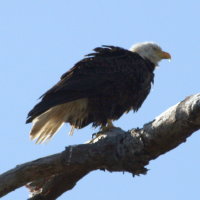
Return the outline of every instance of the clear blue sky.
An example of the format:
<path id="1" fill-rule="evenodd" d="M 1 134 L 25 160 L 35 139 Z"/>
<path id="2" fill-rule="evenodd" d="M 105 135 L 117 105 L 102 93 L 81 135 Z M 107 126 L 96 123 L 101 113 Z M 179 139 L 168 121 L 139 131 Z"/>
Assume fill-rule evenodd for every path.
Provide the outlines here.
<path id="1" fill-rule="evenodd" d="M 171 53 L 172 57 L 172 62 L 163 61 L 156 71 L 155 84 L 149 96 L 138 113 L 128 113 L 114 124 L 126 130 L 135 127 L 140 127 L 154 118 L 170 106 L 175 104 L 189 95 L 199 92 L 200 56 L 200 2 L 196 0 L 187 1 L 171 0 L 162 1 L 158 0 L 144 1 L 125 0 L 121 1 L 113 0 L 66 0 L 53 1 L 49 0 L 32 0 L 28 1 L 22 0 L 7 0 L 0 2 L 0 85 L 1 89 L 0 118 L 1 125 L 0 146 L 0 173 L 14 167 L 19 164 L 64 150 L 65 146 L 82 143 L 91 138 L 91 134 L 96 131 L 89 126 L 84 129 L 76 131 L 73 137 L 68 136 L 69 126 L 65 125 L 49 143 L 42 145 L 35 145 L 33 141 L 29 141 L 29 132 L 31 125 L 25 125 L 26 114 L 37 102 L 38 97 L 50 87 L 57 82 L 60 76 L 95 47 L 103 44 L 116 45 L 126 48 L 137 42 L 146 41 L 154 41 L 160 44 L 163 49 Z M 199 169 L 200 165 L 199 150 L 200 136 L 198 131 L 178 148 L 152 161 L 148 167 L 150 169 L 147 175 L 133 178 L 131 174 L 113 173 L 98 171 L 92 173 L 80 181 L 74 189 L 58 198 L 62 200 L 67 199 L 73 200 L 82 199 L 92 200 L 113 199 L 117 200 L 126 199 L 179 200 L 196 200 L 200 198 L 200 176 Z M 18 200 L 27 199 L 28 192 L 24 187 L 11 193 L 2 199 L 9 200 Z"/>

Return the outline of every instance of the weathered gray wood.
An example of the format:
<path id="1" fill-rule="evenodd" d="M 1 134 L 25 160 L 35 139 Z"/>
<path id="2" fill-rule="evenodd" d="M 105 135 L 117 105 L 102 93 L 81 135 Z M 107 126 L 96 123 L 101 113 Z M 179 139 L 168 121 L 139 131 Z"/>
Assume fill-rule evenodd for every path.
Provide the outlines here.
<path id="1" fill-rule="evenodd" d="M 0 176 L 0 196 L 3 196 L 19 187 L 31 183 L 27 186 L 31 191 L 33 195 L 32 199 L 55 199 L 64 192 L 73 188 L 78 180 L 91 171 L 98 169 L 103 169 L 111 171 L 126 171 L 135 175 L 144 174 L 147 172 L 146 166 L 150 160 L 157 158 L 160 155 L 176 147 L 180 144 L 186 141 L 189 136 L 200 128 L 200 93 L 186 98 L 186 99 L 170 108 L 159 116 L 154 120 L 145 125 L 140 129 L 135 129 L 125 132 L 120 129 L 114 129 L 110 132 L 103 133 L 96 138 L 91 140 L 90 143 L 67 147 L 66 150 L 61 153 L 46 157 L 20 165 L 13 169 L 6 172 Z"/>

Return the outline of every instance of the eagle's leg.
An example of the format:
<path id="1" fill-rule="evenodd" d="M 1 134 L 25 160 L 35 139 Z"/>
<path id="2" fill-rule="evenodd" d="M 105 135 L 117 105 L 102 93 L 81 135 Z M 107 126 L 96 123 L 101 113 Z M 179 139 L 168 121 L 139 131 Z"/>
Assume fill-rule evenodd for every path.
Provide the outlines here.
<path id="1" fill-rule="evenodd" d="M 115 128 L 117 128 L 113 125 L 112 120 L 108 119 L 110 120 L 107 120 L 107 122 L 106 126 L 102 126 L 100 127 L 100 131 L 97 133 L 92 134 L 92 138 L 96 138 L 102 135 L 104 135 L 105 132 L 109 132 L 111 129 Z"/>
<path id="2" fill-rule="evenodd" d="M 112 120 L 108 119 L 107 121 L 107 125 L 106 126 L 102 126 L 101 129 L 102 132 L 105 132 L 110 130 L 114 128 L 117 128 L 113 125 Z"/>
<path id="3" fill-rule="evenodd" d="M 115 128 L 115 127 L 112 122 L 112 120 L 107 120 L 107 127 L 110 129 Z"/>

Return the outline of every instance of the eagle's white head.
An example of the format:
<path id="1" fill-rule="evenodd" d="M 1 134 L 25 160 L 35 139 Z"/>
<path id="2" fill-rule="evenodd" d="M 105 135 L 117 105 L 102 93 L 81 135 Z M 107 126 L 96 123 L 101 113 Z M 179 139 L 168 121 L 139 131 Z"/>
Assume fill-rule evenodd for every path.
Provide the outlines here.
<path id="1" fill-rule="evenodd" d="M 159 64 L 157 63 L 163 59 L 171 59 L 171 55 L 169 53 L 162 51 L 162 48 L 158 45 L 156 43 L 150 42 L 142 42 L 144 43 L 140 43 L 133 45 L 130 49 L 130 51 L 138 53 L 140 56 L 149 60 L 156 66 Z"/>

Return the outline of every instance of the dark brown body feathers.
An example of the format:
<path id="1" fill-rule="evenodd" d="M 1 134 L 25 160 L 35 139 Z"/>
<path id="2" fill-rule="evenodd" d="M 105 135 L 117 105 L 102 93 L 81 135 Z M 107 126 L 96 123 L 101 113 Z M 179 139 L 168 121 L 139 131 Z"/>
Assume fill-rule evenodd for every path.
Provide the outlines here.
<path id="1" fill-rule="evenodd" d="M 110 46 L 105 46 L 94 49 L 95 52 L 90 54 L 85 58 L 79 62 L 71 69 L 69 71 L 62 75 L 61 80 L 41 97 L 41 101 L 29 112 L 28 116 L 27 123 L 31 122 L 36 118 L 50 109 L 60 105 L 80 99 L 87 99 L 87 104 L 86 115 L 82 115 L 82 118 L 74 116 L 79 114 L 77 113 L 71 113 L 70 117 L 66 118 L 70 124 L 77 128 L 81 128 L 91 123 L 94 127 L 106 125 L 108 119 L 115 120 L 122 116 L 122 114 L 131 110 L 137 111 L 138 110 L 149 93 L 154 76 L 153 71 L 156 66 L 149 61 L 144 59 L 138 54 L 118 47 Z"/>

